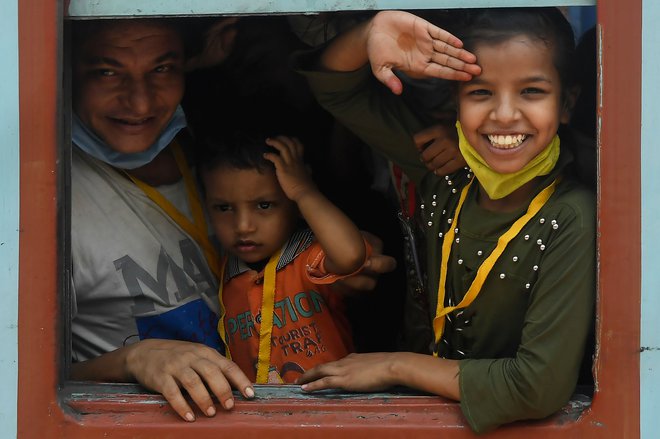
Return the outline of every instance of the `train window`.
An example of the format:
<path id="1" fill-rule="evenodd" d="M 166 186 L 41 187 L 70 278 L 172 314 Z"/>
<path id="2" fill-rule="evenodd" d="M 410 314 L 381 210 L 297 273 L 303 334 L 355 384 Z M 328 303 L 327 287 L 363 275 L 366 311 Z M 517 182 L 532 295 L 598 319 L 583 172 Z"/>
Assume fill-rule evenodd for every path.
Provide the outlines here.
<path id="1" fill-rule="evenodd" d="M 329 390 L 313 395 L 302 393 L 297 386 L 256 386 L 257 399 L 247 401 L 238 396 L 235 409 L 228 413 L 218 413 L 213 419 L 200 416 L 193 425 L 181 421 L 162 396 L 148 392 L 137 385 L 70 381 L 71 331 L 68 323 L 71 310 L 70 260 L 70 127 L 72 74 L 68 57 L 72 42 L 67 40 L 69 21 L 93 18 L 116 19 L 135 15 L 176 16 L 189 27 L 209 23 L 212 15 L 246 15 L 244 22 L 254 22 L 261 30 L 284 23 L 299 30 L 297 36 L 314 45 L 330 37 L 333 29 L 369 14 L 359 2 L 318 2 L 312 12 L 293 2 L 269 3 L 251 2 L 242 9 L 228 2 L 194 2 L 190 6 L 177 1 L 140 2 L 71 0 L 66 6 L 64 19 L 56 1 L 31 9 L 26 1 L 19 10 L 21 40 L 21 244 L 19 355 L 19 434 L 23 437 L 123 437 L 190 434 L 215 438 L 219 431 L 225 433 L 276 436 L 334 435 L 337 427 L 350 436 L 373 434 L 396 437 L 404 430 L 420 437 L 438 436 L 465 437 L 470 433 L 458 404 L 445 399 L 403 389 L 387 393 L 357 394 Z M 639 125 L 639 91 L 623 96 L 613 84 L 641 75 L 639 20 L 641 0 L 631 1 L 624 7 L 614 0 L 601 0 L 598 4 L 598 23 L 590 35 L 587 30 L 594 7 L 568 9 L 579 33 L 592 38 L 593 66 L 584 67 L 592 76 L 593 93 L 580 113 L 587 136 L 597 137 L 599 149 L 598 169 L 599 261 L 596 339 L 592 368 L 594 383 L 580 389 L 563 410 L 543 421 L 518 423 L 502 427 L 495 433 L 506 437 L 549 436 L 562 432 L 593 438 L 605 431 L 615 436 L 634 435 L 639 412 L 639 382 L 635 372 L 638 368 L 638 330 L 626 322 L 638 322 L 639 272 L 639 192 L 626 190 L 630 181 L 639 181 L 639 133 L 632 128 Z M 274 91 L 268 81 L 248 77 L 249 71 L 223 72 L 227 88 L 211 90 L 206 78 L 197 75 L 190 85 L 184 105 L 190 105 L 189 117 L 203 125 L 208 117 L 229 118 L 212 105 L 201 109 L 196 99 L 236 91 L 242 85 Z M 278 91 L 307 105 L 307 95 L 301 95 L 295 78 Z M 355 341 L 365 350 L 392 349 L 386 342 L 366 336 Z M 482 0 L 469 6 L 526 6 L 525 0 L 491 1 Z M 456 1 L 425 2 L 416 0 L 414 9 L 456 7 Z M 338 10 L 348 10 L 329 14 L 343 20 L 319 22 L 312 13 Z M 562 6 L 593 6 L 592 0 L 561 1 Z M 328 126 L 321 115 L 319 120 L 305 119 L 305 125 Z M 367 9 L 384 9 L 398 6 L 378 2 Z M 317 157 L 321 174 L 328 157 Z M 277 54 L 279 47 L 274 36 L 268 42 Z M 263 16 L 263 11 L 276 14 L 276 20 Z M 624 259 L 630 270 L 617 269 Z M 304 108 L 308 119 L 317 113 Z M 620 291 L 632 291 L 622 300 Z M 231 109 L 239 113 L 238 100 Z"/>

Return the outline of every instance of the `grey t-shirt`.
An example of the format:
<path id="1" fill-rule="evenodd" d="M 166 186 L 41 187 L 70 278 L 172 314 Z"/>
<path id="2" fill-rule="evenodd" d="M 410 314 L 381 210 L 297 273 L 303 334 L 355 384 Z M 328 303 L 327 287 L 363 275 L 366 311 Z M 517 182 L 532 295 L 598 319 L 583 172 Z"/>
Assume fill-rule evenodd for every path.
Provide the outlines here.
<path id="1" fill-rule="evenodd" d="M 71 250 L 72 254 L 72 356 L 74 361 L 83 361 L 145 338 L 161 338 L 195 341 L 220 349 L 221 345 L 217 331 L 217 283 L 198 244 L 176 224 L 169 216 L 129 180 L 114 169 L 74 147 L 72 170 Z M 181 181 L 172 185 L 156 188 L 182 212 L 190 215 L 184 183 Z"/>

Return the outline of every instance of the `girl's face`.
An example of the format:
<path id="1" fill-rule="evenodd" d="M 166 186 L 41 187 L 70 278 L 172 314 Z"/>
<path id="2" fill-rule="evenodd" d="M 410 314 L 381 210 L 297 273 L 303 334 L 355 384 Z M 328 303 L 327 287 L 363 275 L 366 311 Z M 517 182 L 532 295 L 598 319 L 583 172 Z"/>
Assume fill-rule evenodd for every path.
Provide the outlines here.
<path id="1" fill-rule="evenodd" d="M 562 104 L 562 92 L 559 74 L 553 63 L 553 49 L 540 40 L 523 35 L 517 35 L 505 41 L 493 44 L 481 43 L 473 51 L 483 72 L 470 81 L 460 84 L 458 93 L 459 117 L 464 134 L 469 142 L 493 170 L 499 173 L 512 173 L 520 170 L 547 146 L 557 132 L 559 124 L 568 122 L 568 112 Z"/>

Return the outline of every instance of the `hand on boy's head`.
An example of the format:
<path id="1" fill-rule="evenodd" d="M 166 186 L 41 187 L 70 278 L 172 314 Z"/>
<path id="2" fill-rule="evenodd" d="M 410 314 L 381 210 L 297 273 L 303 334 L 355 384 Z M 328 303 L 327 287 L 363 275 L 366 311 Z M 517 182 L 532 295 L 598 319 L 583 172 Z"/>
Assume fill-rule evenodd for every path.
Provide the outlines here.
<path id="1" fill-rule="evenodd" d="M 458 145 L 457 133 L 455 128 L 445 123 L 440 123 L 417 132 L 413 137 L 416 146 L 420 154 L 420 160 L 424 163 L 428 170 L 439 176 L 443 176 L 448 175 L 466 166 L 466 162 L 460 152 Z"/>
<path id="2" fill-rule="evenodd" d="M 413 77 L 434 77 L 451 80 L 467 81 L 482 71 L 476 63 L 476 56 L 462 48 L 462 42 L 453 35 L 421 18 L 403 11 L 382 11 L 374 17 L 368 30 L 367 51 L 374 75 L 395 94 L 402 94 L 402 82 L 394 75 L 393 70 L 400 70 Z"/>
<path id="3" fill-rule="evenodd" d="M 215 24 L 208 29 L 205 34 L 205 43 L 201 53 L 191 57 L 186 62 L 185 67 L 187 71 L 214 66 L 222 63 L 231 53 L 237 32 L 235 25 L 238 21 L 237 17 L 219 19 Z"/>
<path id="4" fill-rule="evenodd" d="M 306 165 L 303 160 L 304 148 L 301 142 L 296 138 L 292 138 L 284 136 L 277 136 L 277 137 L 266 139 L 266 143 L 278 151 L 279 154 L 275 153 L 267 153 L 263 156 L 275 165 L 277 178 L 280 185 L 283 191 L 288 198 L 296 202 L 302 197 L 312 191 L 317 190 Z"/>

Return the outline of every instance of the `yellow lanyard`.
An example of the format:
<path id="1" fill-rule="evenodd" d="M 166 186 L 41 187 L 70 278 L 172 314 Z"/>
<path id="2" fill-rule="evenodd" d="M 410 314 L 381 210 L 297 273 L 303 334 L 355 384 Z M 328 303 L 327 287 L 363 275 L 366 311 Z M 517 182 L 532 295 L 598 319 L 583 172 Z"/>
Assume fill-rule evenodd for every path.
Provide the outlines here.
<path id="1" fill-rule="evenodd" d="M 455 310 L 468 307 L 478 295 L 487 277 L 498 259 L 504 251 L 507 245 L 538 212 L 551 196 L 560 178 L 558 178 L 540 192 L 531 202 L 526 213 L 521 217 L 503 234 L 499 238 L 495 248 L 479 267 L 476 276 L 462 300 L 455 306 L 444 306 L 448 265 L 449 258 L 461 209 L 467 196 L 468 190 L 474 181 L 474 177 L 462 190 L 450 229 L 443 238 L 439 285 L 438 286 L 436 314 L 433 323 L 436 345 L 440 343 L 443 334 L 445 323 L 445 316 Z M 433 356 L 438 356 L 438 349 L 435 349 Z"/>
<path id="2" fill-rule="evenodd" d="M 204 253 L 209 266 L 215 275 L 219 277 L 219 259 L 216 251 L 208 237 L 208 229 L 202 206 L 194 179 L 187 163 L 186 159 L 180 146 L 175 140 L 171 145 L 174 156 L 179 170 L 184 180 L 187 196 L 192 214 L 193 223 L 156 189 L 128 173 L 125 174 L 154 202 L 187 233 L 200 245 Z"/>
<path id="3" fill-rule="evenodd" d="M 224 277 L 227 260 L 226 256 L 223 260 L 220 271 L 218 296 L 220 309 L 220 313 L 218 327 L 218 331 L 222 341 L 225 348 L 225 357 L 231 360 L 231 355 L 230 350 L 228 344 L 224 322 L 226 314 L 226 310 L 224 305 L 223 298 Z"/>
<path id="4" fill-rule="evenodd" d="M 277 265 L 281 256 L 283 249 L 280 249 L 277 253 L 271 256 L 264 270 L 263 293 L 260 313 L 261 317 L 259 336 L 259 343 L 258 358 L 256 380 L 256 384 L 264 384 L 268 383 L 268 375 L 270 366 L 271 348 L 271 341 L 274 318 L 274 309 Z M 218 327 L 219 332 L 225 346 L 225 354 L 227 358 L 231 359 L 224 323 L 226 312 L 223 299 L 224 274 L 226 263 L 226 258 L 222 265 L 221 272 L 219 292 L 220 312 L 221 312 Z"/>

